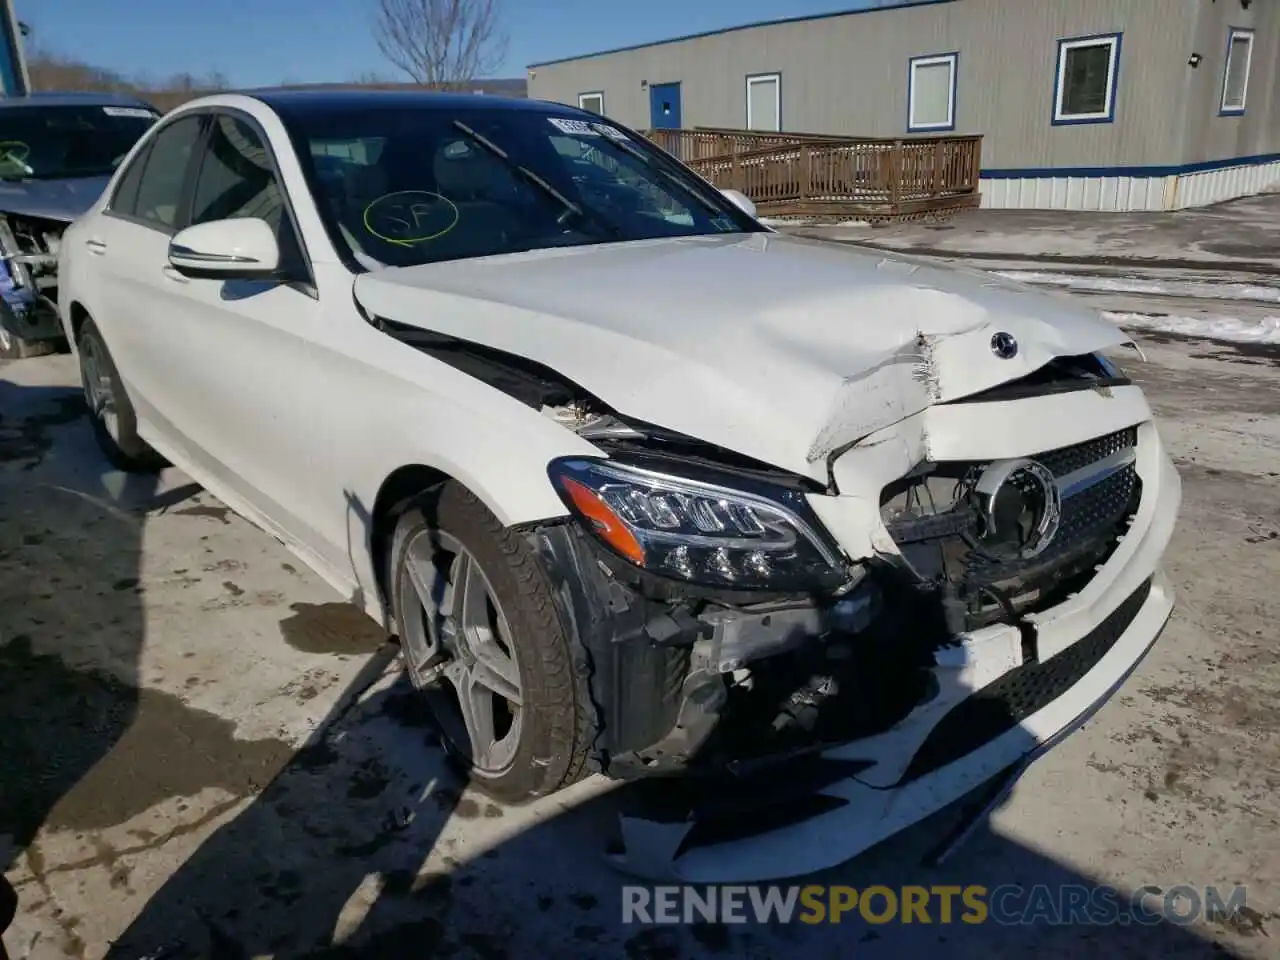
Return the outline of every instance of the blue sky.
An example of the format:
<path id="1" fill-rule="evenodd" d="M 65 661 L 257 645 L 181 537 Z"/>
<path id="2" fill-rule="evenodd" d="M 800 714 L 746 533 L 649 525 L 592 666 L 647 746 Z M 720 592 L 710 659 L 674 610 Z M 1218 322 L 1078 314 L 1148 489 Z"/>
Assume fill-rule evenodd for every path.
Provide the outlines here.
<path id="1" fill-rule="evenodd" d="M 399 79 L 381 57 L 370 32 L 375 0 L 227 0 L 223 4 L 190 0 L 16 0 L 19 16 L 33 26 L 38 42 L 68 56 L 133 75 L 144 73 L 158 77 L 186 71 L 197 75 L 219 69 L 236 85 L 247 86 L 287 82 L 348 81 L 370 71 Z M 507 58 L 496 76 L 523 77 L 529 63 L 754 21 L 828 12 L 875 4 L 876 0 L 652 0 L 640 4 L 613 0 L 504 0 L 504 20 L 510 40 Z"/>

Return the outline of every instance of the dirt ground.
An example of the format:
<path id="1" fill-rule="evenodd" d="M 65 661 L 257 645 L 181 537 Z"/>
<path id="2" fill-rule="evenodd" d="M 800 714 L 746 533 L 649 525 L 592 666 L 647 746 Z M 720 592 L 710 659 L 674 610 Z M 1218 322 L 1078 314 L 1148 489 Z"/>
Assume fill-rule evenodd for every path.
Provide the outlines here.
<path id="1" fill-rule="evenodd" d="M 151 483 L 111 472 L 97 456 L 77 398 L 75 369 L 68 356 L 0 364 L 0 864 L 19 891 L 22 912 L 5 939 L 13 957 L 530 957 L 865 957 L 1137 957 L 1280 956 L 1280 529 L 1280 350 L 1162 337 L 1142 340 L 1148 361 L 1128 364 L 1147 390 L 1184 479 L 1184 511 L 1166 564 L 1179 594 L 1173 622 L 1136 675 L 1087 726 L 1034 765 L 996 815 L 942 868 L 915 865 L 942 828 L 933 820 L 812 882 L 853 884 L 1108 884 L 1122 889 L 1246 885 L 1249 905 L 1229 923 L 1143 926 L 868 925 L 860 920 L 826 927 L 635 927 L 622 924 L 620 878 L 602 859 L 617 797 L 595 780 L 529 808 L 507 809 L 462 789 L 445 768 L 418 703 L 399 679 L 387 640 L 279 545 L 172 470 Z"/>

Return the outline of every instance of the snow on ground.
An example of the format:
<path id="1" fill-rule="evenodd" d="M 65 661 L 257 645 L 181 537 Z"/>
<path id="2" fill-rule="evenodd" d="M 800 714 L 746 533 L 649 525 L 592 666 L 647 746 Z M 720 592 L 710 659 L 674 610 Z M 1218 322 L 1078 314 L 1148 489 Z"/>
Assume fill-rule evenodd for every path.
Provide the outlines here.
<path id="1" fill-rule="evenodd" d="M 1125 329 L 1137 329 L 1253 344 L 1280 344 L 1280 316 L 1257 318 L 1243 318 L 1227 316 L 1206 316 L 1194 317 L 1107 311 L 1103 311 L 1102 316 Z"/>
<path id="2" fill-rule="evenodd" d="M 1105 277 L 1093 275 L 1044 272 L 1017 270 L 994 271 L 1004 278 L 1036 285 L 1048 285 L 1083 290 L 1209 299 L 1239 300 L 1272 303 L 1280 303 L 1280 287 L 1231 282 L 1144 279 L 1136 277 Z"/>

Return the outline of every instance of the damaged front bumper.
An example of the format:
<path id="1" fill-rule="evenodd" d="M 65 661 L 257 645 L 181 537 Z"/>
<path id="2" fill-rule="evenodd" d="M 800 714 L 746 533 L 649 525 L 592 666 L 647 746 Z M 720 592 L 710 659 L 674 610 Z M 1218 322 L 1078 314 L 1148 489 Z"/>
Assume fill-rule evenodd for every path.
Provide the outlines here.
<path id="1" fill-rule="evenodd" d="M 28 291 L 19 289 L 0 293 L 0 326 L 13 337 L 27 341 L 41 341 L 54 340 L 64 335 L 56 308 L 50 300 L 28 295 Z M 0 263 L 0 271 L 5 268 Z"/>
<path id="2" fill-rule="evenodd" d="M 48 222 L 15 214 L 0 212 L 0 326 L 13 337 L 27 341 L 44 341 L 56 339 L 63 335 L 56 305 L 57 293 L 57 246 L 65 224 Z"/>
<path id="3" fill-rule="evenodd" d="M 655 880 L 704 883 L 761 881 L 805 874 L 844 861 L 1025 764 L 1083 722 L 1123 683 L 1155 641 L 1171 613 L 1174 595 L 1158 565 L 1173 532 L 1181 496 L 1179 478 L 1134 387 L 1107 401 L 1138 438 L 1133 468 L 1142 494 L 1114 548 L 1090 577 L 1052 605 L 928 644 L 915 643 L 910 609 L 904 612 L 887 580 L 875 573 L 837 602 L 748 607 L 655 600 L 611 574 L 587 539 L 572 526 L 545 527 L 535 534 L 599 711 L 598 764 L 611 777 L 652 777 L 635 792 L 642 806 L 622 817 L 621 869 Z M 867 508 L 855 495 L 828 498 L 823 519 L 839 537 L 842 509 L 855 516 Z M 1018 421 L 1037 405 L 1005 404 L 1014 445 L 1023 429 L 1053 432 Z M 961 420 L 991 413 L 969 408 L 937 414 Z M 1106 402 L 1092 392 L 1078 404 Z"/>

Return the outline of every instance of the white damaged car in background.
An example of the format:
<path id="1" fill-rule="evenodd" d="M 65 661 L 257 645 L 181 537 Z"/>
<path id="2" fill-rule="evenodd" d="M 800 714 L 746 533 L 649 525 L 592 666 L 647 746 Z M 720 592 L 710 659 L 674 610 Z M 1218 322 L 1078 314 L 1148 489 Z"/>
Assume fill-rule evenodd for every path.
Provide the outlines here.
<path id="1" fill-rule="evenodd" d="M 126 160 L 102 199 L 63 236 L 60 312 L 78 355 L 95 430 L 108 457 L 129 470 L 173 462 L 286 545 L 400 639 L 407 675 L 432 707 L 448 751 L 491 796 L 520 804 L 595 772 L 643 781 L 642 804 L 622 819 L 618 865 L 646 876 L 705 882 L 794 876 L 842 861 L 983 787 L 1003 784 L 1110 697 L 1158 638 L 1174 602 L 1160 565 L 1178 514 L 1181 486 L 1141 390 L 1102 354 L 1130 341 L 1088 309 L 981 274 L 922 265 L 904 257 L 784 237 L 759 224 L 746 197 L 717 191 L 632 131 L 568 106 L 485 97 L 344 92 L 265 91 L 197 100 L 168 115 Z"/>
<path id="2" fill-rule="evenodd" d="M 57 291 L 57 257 L 62 231 L 100 196 L 116 165 L 159 116 L 154 107 L 134 99 L 111 94 L 65 94 L 45 93 L 16 98 L 0 98 L 0 359 L 16 359 L 54 352 L 61 343 L 62 331 L 56 315 Z"/>

